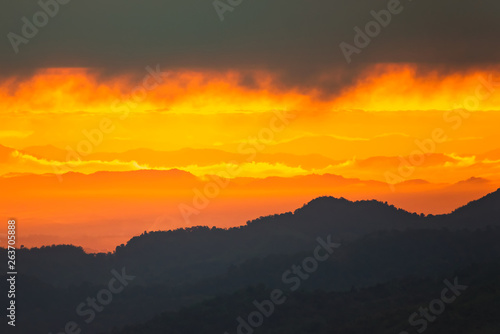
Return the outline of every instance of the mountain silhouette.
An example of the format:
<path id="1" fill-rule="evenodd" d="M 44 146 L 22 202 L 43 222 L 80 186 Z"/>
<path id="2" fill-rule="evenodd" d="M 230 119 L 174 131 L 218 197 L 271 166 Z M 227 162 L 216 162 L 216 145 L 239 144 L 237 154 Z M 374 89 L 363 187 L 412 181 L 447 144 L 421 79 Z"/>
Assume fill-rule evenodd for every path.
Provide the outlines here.
<path id="1" fill-rule="evenodd" d="M 79 247 L 63 245 L 17 250 L 17 259 L 20 264 L 20 285 L 30 285 L 29 289 L 20 289 L 18 299 L 23 308 L 23 314 L 33 320 L 20 326 L 19 333 L 55 331 L 73 317 L 77 305 L 106 287 L 111 277 L 111 271 L 123 268 L 136 278 L 96 320 L 84 328 L 87 333 L 109 333 L 111 329 L 145 322 L 164 311 L 176 312 L 185 306 L 202 307 L 199 303 L 211 298 L 230 294 L 260 283 L 268 287 L 282 286 L 282 273 L 309 256 L 318 244 L 317 238 L 329 239 L 342 245 L 301 287 L 314 304 L 313 290 L 342 293 L 372 287 L 382 295 L 386 288 L 375 288 L 380 284 L 395 285 L 399 280 L 412 279 L 417 286 L 424 279 L 436 279 L 470 265 L 489 263 L 500 264 L 500 237 L 499 216 L 500 190 L 486 196 L 446 215 L 426 216 L 408 212 L 378 201 L 349 201 L 342 198 L 324 197 L 316 198 L 293 212 L 257 218 L 240 227 L 225 229 L 205 227 L 194 227 L 168 231 L 146 232 L 117 247 L 113 253 L 87 254 Z M 177 322 L 185 318 L 183 313 L 169 313 L 166 319 L 140 327 L 127 328 L 123 333 L 150 333 L 143 329 L 154 325 L 155 330 L 167 330 L 166 322 L 174 324 L 177 332 L 191 332 Z M 355 303 L 357 297 L 367 300 L 362 294 L 349 297 L 347 303 Z M 406 296 L 394 294 L 391 298 L 414 298 L 413 291 Z M 217 311 L 224 299 L 216 299 L 212 308 Z M 40 308 L 46 298 L 52 299 L 50 307 Z M 306 302 L 303 307 L 316 307 Z M 295 294 L 289 298 L 303 298 Z M 474 294 L 471 298 L 483 298 Z"/>

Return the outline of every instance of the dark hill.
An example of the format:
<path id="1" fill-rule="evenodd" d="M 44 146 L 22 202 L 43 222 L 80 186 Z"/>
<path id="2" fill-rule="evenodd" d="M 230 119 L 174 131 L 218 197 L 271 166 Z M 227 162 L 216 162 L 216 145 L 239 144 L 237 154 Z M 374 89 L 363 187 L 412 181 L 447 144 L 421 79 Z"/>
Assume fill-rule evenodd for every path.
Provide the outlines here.
<path id="1" fill-rule="evenodd" d="M 45 325 L 36 322 L 37 330 L 48 331 L 60 329 L 69 319 L 79 302 L 95 294 L 108 284 L 112 269 L 126 268 L 126 273 L 137 277 L 130 285 L 85 331 L 89 333 L 108 330 L 111 326 L 143 322 L 164 310 L 175 310 L 223 293 L 228 293 L 261 282 L 271 286 L 279 285 L 283 271 L 307 257 L 318 244 L 316 240 L 331 235 L 333 240 L 343 245 L 303 286 L 305 290 L 346 291 L 351 287 L 360 288 L 409 277 L 416 279 L 433 277 L 471 264 L 492 261 L 500 256 L 500 229 L 489 225 L 498 225 L 500 197 L 497 191 L 448 215 L 428 216 L 413 214 L 378 201 L 351 201 L 329 197 L 317 198 L 293 212 L 259 218 L 237 228 L 225 229 L 201 227 L 145 233 L 116 248 L 115 253 L 101 254 L 87 254 L 80 248 L 67 245 L 18 250 L 17 258 L 21 284 L 30 284 L 34 289 L 23 289 L 34 293 L 20 293 L 18 302 L 24 306 L 22 313 L 29 319 L 47 319 Z M 49 295 L 53 296 L 50 308 L 40 308 L 40 302 Z M 26 323 L 26 330 L 20 329 L 19 333 L 33 333 L 32 323 Z M 316 306 L 307 304 L 312 310 Z"/>
<path id="2" fill-rule="evenodd" d="M 342 198 L 323 197 L 315 199 L 293 212 L 259 218 L 249 222 L 244 226 L 227 229 L 196 227 L 171 231 L 150 232 L 133 238 L 125 245 L 117 247 L 113 254 L 84 254 L 80 251 L 73 252 L 57 247 L 46 247 L 41 249 L 19 250 L 19 257 L 26 266 L 26 273 L 56 285 L 66 286 L 70 284 L 79 284 L 85 281 L 99 283 L 107 274 L 111 265 L 126 265 L 146 274 L 140 282 L 145 283 L 157 282 L 177 284 L 196 280 L 201 277 L 214 276 L 223 272 L 229 265 L 240 263 L 246 259 L 273 254 L 291 254 L 310 249 L 315 243 L 316 238 L 331 235 L 336 242 L 347 243 L 377 231 L 386 230 L 465 228 L 472 230 L 500 224 L 500 190 L 472 203 L 448 215 L 428 216 L 413 214 L 378 201 L 364 201 L 352 202 Z M 53 271 L 60 271 L 56 276 Z"/>

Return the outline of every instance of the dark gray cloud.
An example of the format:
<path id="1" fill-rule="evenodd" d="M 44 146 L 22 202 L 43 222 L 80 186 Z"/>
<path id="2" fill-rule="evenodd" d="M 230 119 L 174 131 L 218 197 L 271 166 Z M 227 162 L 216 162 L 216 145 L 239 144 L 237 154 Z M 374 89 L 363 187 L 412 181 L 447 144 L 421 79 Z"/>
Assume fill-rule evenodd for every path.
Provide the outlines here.
<path id="1" fill-rule="evenodd" d="M 293 86 L 321 85 L 328 91 L 333 91 L 352 80 L 364 66 L 379 62 L 415 62 L 433 68 L 452 69 L 496 64 L 500 58 L 500 48 L 497 42 L 500 31 L 500 1 L 494 0 L 400 0 L 404 10 L 392 18 L 392 22 L 359 54 L 353 55 L 351 64 L 347 64 L 339 46 L 342 41 L 353 44 L 354 26 L 362 27 L 373 18 L 369 11 L 387 8 L 388 0 L 245 0 L 231 12 L 226 12 L 224 22 L 220 21 L 211 0 L 72 0 L 59 8 L 59 12 L 27 43 L 19 45 L 19 53 L 15 54 L 7 35 L 11 32 L 21 35 L 22 16 L 33 22 L 33 14 L 41 9 L 36 1 L 6 0 L 0 14 L 0 31 L 4 36 L 0 45 L 0 65 L 2 75 L 27 74 L 42 67 L 94 67 L 104 75 L 112 75 L 118 72 L 142 71 L 146 65 L 162 64 L 163 68 L 226 69 L 252 70 L 257 69 L 274 70 L 282 76 L 279 84 Z M 255 85 L 252 77 L 242 79 L 242 84 Z M 324 80 L 324 73 L 336 74 Z"/>

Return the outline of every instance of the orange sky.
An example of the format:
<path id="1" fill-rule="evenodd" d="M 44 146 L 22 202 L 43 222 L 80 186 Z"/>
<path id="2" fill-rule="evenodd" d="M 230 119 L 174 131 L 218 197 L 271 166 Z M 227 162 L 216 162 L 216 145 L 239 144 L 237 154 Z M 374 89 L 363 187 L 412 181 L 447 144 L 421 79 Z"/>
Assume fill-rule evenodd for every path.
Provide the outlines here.
<path id="1" fill-rule="evenodd" d="M 319 195 L 343 196 L 350 199 L 376 198 L 412 211 L 427 213 L 445 213 L 499 187 L 500 150 L 498 126 L 500 119 L 500 70 L 487 68 L 464 72 L 422 71 L 412 64 L 371 66 L 354 84 L 345 87 L 331 96 L 312 86 L 309 90 L 276 86 L 276 73 L 251 72 L 256 84 L 252 86 L 242 84 L 245 73 L 177 70 L 160 77 L 150 77 L 146 69 L 143 77 L 124 76 L 108 78 L 90 69 L 46 69 L 30 77 L 11 77 L 0 82 L 0 179 L 3 188 L 1 214 L 25 222 L 20 229 L 27 246 L 55 243 L 75 243 L 94 250 L 109 250 L 144 230 L 165 229 L 195 224 L 225 226 L 236 226 L 261 215 L 290 210 Z M 179 207 L 185 204 L 192 207 L 195 190 L 211 182 L 211 175 L 220 175 L 222 185 L 208 205 L 186 222 Z M 97 231 L 97 238 L 87 231 L 89 227 Z M 180 171 L 172 178 L 172 169 Z"/>

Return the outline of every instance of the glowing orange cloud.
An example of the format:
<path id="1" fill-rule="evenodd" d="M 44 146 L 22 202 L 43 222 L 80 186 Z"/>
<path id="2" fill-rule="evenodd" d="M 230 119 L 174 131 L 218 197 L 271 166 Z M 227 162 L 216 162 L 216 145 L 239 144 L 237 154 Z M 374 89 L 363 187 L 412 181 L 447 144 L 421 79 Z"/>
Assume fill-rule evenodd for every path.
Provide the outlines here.
<path id="1" fill-rule="evenodd" d="M 314 102 L 314 89 L 304 94 L 295 90 L 279 91 L 274 88 L 272 75 L 260 72 L 252 74 L 258 83 L 258 88 L 247 88 L 240 85 L 243 75 L 235 72 L 217 73 L 212 72 L 172 71 L 160 78 L 155 77 L 151 74 L 155 69 L 150 68 L 150 71 L 144 71 L 144 78 L 135 81 L 130 74 L 101 80 L 96 73 L 87 69 L 53 69 L 41 70 L 31 78 L 22 80 L 15 78 L 6 80 L 0 84 L 0 107 L 3 112 L 30 112 L 34 113 L 53 112 L 120 112 L 126 108 L 136 112 L 159 111 L 175 113 L 190 113 L 259 112 L 290 108 L 303 108 L 319 102 Z"/>
<path id="2" fill-rule="evenodd" d="M 370 111 L 435 110 L 447 110 L 465 107 L 472 110 L 498 110 L 500 106 L 500 94 L 494 94 L 499 86 L 500 70 L 481 70 L 444 74 L 438 70 L 419 73 L 417 66 L 409 64 L 400 65 L 386 64 L 371 67 L 359 76 L 354 85 L 346 87 L 329 99 L 319 98 L 320 87 L 312 87 L 308 90 L 276 88 L 277 76 L 271 73 L 255 72 L 250 74 L 256 83 L 256 87 L 250 88 L 241 85 L 245 74 L 234 71 L 223 72 L 177 70 L 168 72 L 168 76 L 164 76 L 159 84 L 153 80 L 134 79 L 130 74 L 103 79 L 95 72 L 89 69 L 45 69 L 28 79 L 10 78 L 0 83 L 0 106 L 2 113 L 11 112 L 117 112 L 126 106 L 136 112 L 159 111 L 178 113 L 190 113 L 259 112 L 280 109 L 306 110 L 310 112 L 354 109 Z M 144 77 L 148 76 L 154 69 L 144 72 Z M 477 96 L 480 101 L 473 101 Z"/>
<path id="3" fill-rule="evenodd" d="M 468 110 L 500 110 L 500 94 L 496 91 L 500 90 L 500 71 L 496 69 L 489 71 L 485 70 L 469 71 L 461 73 L 443 74 L 438 70 L 421 73 L 416 65 L 377 65 L 362 75 L 355 85 L 345 88 L 335 102 L 335 109 L 356 109 L 372 111 L 437 110 L 451 110 L 464 108 Z"/>

